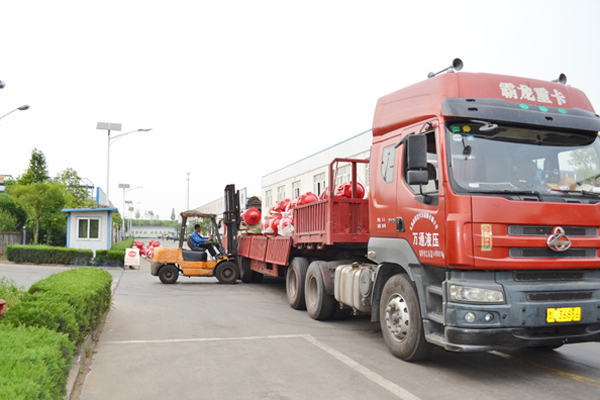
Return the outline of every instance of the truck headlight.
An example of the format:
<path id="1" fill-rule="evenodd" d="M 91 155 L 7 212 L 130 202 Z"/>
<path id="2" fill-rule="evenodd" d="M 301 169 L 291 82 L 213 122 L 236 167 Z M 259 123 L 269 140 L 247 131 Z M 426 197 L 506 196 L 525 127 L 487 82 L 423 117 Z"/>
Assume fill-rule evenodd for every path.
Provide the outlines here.
<path id="1" fill-rule="evenodd" d="M 450 285 L 450 297 L 452 300 L 468 302 L 485 303 L 504 303 L 504 296 L 502 291 L 478 288 L 467 287 L 455 285 Z"/>

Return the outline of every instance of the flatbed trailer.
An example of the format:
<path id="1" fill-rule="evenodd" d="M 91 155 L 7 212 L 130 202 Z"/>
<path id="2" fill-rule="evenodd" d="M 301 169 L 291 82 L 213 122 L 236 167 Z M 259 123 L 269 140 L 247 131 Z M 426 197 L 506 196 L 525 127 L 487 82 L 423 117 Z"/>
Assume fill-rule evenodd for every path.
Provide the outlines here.
<path id="1" fill-rule="evenodd" d="M 241 271 L 243 281 L 251 281 L 250 271 L 260 274 L 277 277 L 286 277 L 286 268 L 294 257 L 321 257 L 325 259 L 353 258 L 359 256 L 365 257 L 370 236 L 369 231 L 369 199 L 336 197 L 331 186 L 327 198 L 313 203 L 297 206 L 294 210 L 295 229 L 292 236 L 280 236 L 276 234 L 243 234 L 238 237 L 238 254 L 242 258 Z M 330 182 L 335 175 L 335 168 L 338 163 L 350 163 L 352 167 L 352 181 L 354 185 L 352 193 L 357 193 L 357 164 L 367 164 L 369 160 L 338 158 L 331 162 L 328 170 Z"/>

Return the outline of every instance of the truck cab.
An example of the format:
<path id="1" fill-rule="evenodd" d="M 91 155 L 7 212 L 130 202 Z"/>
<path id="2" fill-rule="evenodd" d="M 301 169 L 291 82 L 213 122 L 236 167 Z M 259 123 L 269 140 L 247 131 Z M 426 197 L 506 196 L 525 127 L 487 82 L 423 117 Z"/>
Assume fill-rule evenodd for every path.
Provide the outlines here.
<path id="1" fill-rule="evenodd" d="M 451 351 L 480 351 L 513 347 L 557 347 L 566 342 L 600 341 L 600 238 L 598 230 L 600 223 L 600 120 L 583 91 L 559 83 L 492 74 L 452 73 L 440 75 L 378 99 L 374 121 L 370 171 L 370 235 L 367 255 L 372 264 L 369 291 L 372 320 L 380 320 L 387 345 L 395 355 L 408 361 L 425 357 L 433 343 Z"/>

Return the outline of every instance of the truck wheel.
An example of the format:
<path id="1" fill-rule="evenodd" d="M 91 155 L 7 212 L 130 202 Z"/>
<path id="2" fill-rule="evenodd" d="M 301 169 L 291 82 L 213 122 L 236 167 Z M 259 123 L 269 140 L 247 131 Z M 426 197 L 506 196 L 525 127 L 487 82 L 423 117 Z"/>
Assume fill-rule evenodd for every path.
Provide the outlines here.
<path id="1" fill-rule="evenodd" d="M 405 361 L 414 361 L 425 359 L 432 350 L 432 345 L 425 340 L 418 298 L 413 284 L 405 274 L 399 274 L 391 277 L 385 284 L 381 298 L 380 307 L 380 323 L 384 339 L 392 354 Z"/>
<path id="2" fill-rule="evenodd" d="M 296 257 L 291 260 L 286 272 L 286 294 L 290 305 L 293 309 L 302 310 L 306 309 L 305 300 L 305 283 L 308 266 L 308 261 L 304 258 Z"/>
<path id="3" fill-rule="evenodd" d="M 261 273 L 255 272 L 257 271 L 252 271 L 252 282 L 257 283 L 261 283 L 263 279 L 264 275 Z"/>
<path id="4" fill-rule="evenodd" d="M 311 263 L 307 271 L 305 289 L 306 309 L 311 318 L 318 320 L 326 320 L 331 318 L 336 308 L 336 302 L 333 296 L 326 293 L 320 266 L 320 262 L 316 261 Z"/>
<path id="5" fill-rule="evenodd" d="M 159 270 L 158 275 L 162 283 L 167 284 L 171 284 L 176 283 L 177 280 L 179 275 L 179 270 L 174 265 L 170 264 L 164 266 Z"/>
<path id="6" fill-rule="evenodd" d="M 216 268 L 215 275 L 219 282 L 223 284 L 232 284 L 236 282 L 238 275 L 238 269 L 236 264 L 230 261 L 222 261 Z"/>
<path id="7" fill-rule="evenodd" d="M 238 264 L 240 268 L 240 278 L 243 283 L 248 283 L 252 282 L 253 275 L 253 271 L 250 268 L 250 260 L 247 258 L 239 255 L 238 260 Z"/>

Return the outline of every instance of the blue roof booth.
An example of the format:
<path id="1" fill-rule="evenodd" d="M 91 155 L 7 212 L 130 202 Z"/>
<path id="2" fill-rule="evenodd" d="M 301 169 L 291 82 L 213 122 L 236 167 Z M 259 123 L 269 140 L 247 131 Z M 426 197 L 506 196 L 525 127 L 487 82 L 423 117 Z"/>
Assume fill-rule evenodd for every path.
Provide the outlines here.
<path id="1" fill-rule="evenodd" d="M 105 250 L 110 249 L 112 242 L 112 213 L 119 209 L 106 207 L 104 208 L 87 208 L 63 209 L 62 211 L 68 213 L 66 248 L 86 249 L 93 250 L 95 255 L 95 250 Z"/>

